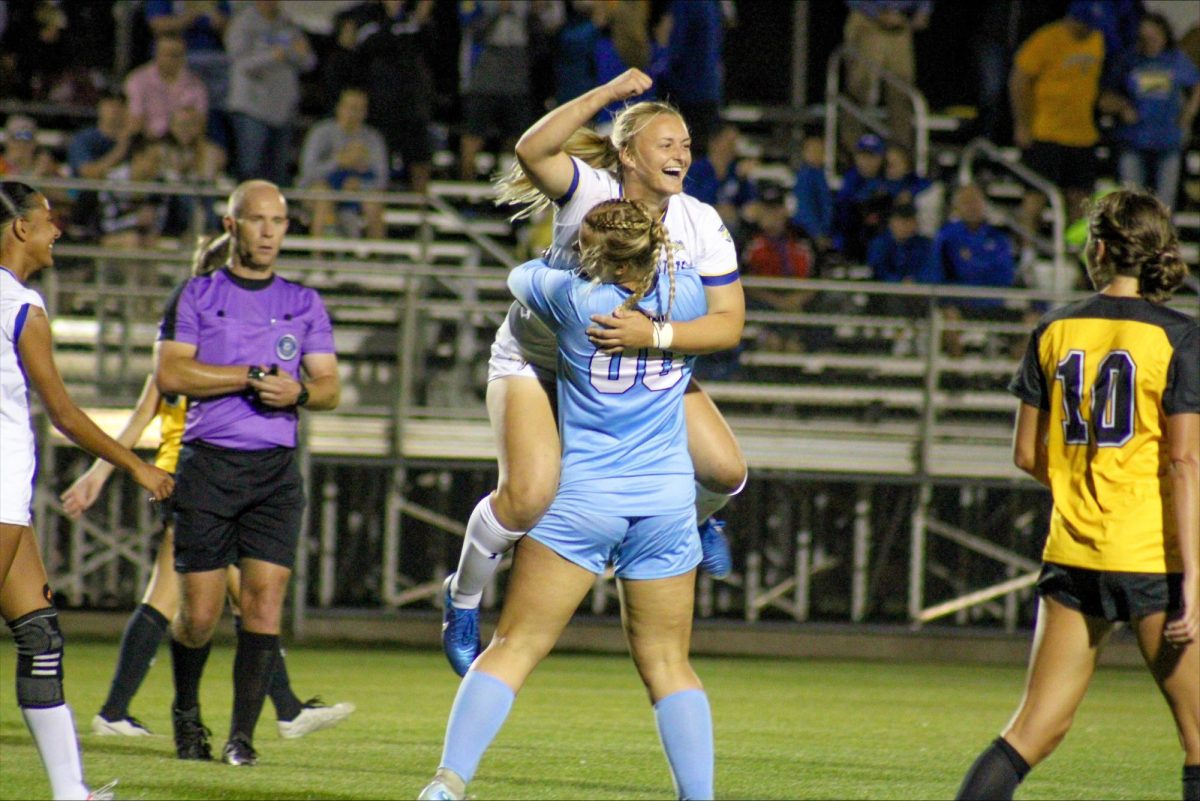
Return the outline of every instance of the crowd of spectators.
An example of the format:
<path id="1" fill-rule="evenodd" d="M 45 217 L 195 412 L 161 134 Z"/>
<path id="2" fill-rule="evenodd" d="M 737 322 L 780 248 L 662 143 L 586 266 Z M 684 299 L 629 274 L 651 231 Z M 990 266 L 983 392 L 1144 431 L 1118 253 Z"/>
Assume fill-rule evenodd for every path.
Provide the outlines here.
<path id="1" fill-rule="evenodd" d="M 742 255 L 745 274 L 796 279 L 846 275 L 845 266 L 863 264 L 877 281 L 1002 286 L 1023 280 L 1047 199 L 1028 190 L 1011 231 L 990 225 L 984 188 L 915 171 L 907 100 L 879 86 L 880 69 L 917 82 L 915 39 L 938 10 L 931 0 L 847 0 L 844 40 L 860 56 L 847 62 L 846 91 L 855 102 L 878 106 L 887 137 L 856 124 L 843 125 L 838 176 L 825 173 L 825 139 L 812 131 L 779 173 L 745 157 L 740 128 L 722 120 L 724 40 L 738 7 L 722 0 L 466 0 L 457 3 L 458 94 L 455 117 L 435 89 L 433 49 L 446 47 L 433 0 L 375 0 L 328 3 L 329 35 L 307 33 L 278 0 L 145 0 L 137 5 L 149 57 L 119 80 L 104 70 L 113 63 L 113 23 L 84 4 L 35 0 L 25 3 L 0 2 L 0 91 L 9 96 L 93 107 L 95 122 L 74 132 L 56 152 L 40 144 L 36 120 L 20 113 L 8 116 L 0 157 L 0 175 L 228 185 L 253 176 L 312 189 L 427 191 L 437 151 L 456 155 L 443 175 L 480 181 L 545 107 L 577 95 L 633 66 L 655 79 L 647 98 L 666 98 L 681 108 L 693 134 L 695 157 L 685 190 L 716 207 Z M 1200 68 L 1186 53 L 1200 44 L 1200 28 L 1177 41 L 1169 21 L 1133 0 L 1073 0 L 1064 14 L 1007 51 L 1000 36 L 981 33 L 980 94 L 1003 100 L 996 64 L 1007 64 L 1013 140 L 1025 165 L 1064 189 L 1070 216 L 1077 217 L 1100 176 L 1150 185 L 1168 205 L 1177 201 L 1182 156 L 1200 107 Z M 212 207 L 189 199 L 111 192 L 58 194 L 78 231 L 114 246 L 152 246 L 158 238 L 216 222 Z M 305 230 L 315 236 L 386 236 L 382 203 L 317 200 L 298 205 Z M 810 293 L 751 291 L 751 304 L 780 311 L 805 309 Z M 945 305 L 948 318 L 994 313 L 997 304 L 966 302 Z M 986 109 L 979 129 L 1004 139 L 995 110 Z M 897 298 L 883 312 L 914 315 L 915 305 Z M 1109 164 L 1098 161 L 1096 148 L 1105 136 L 1115 155 Z M 1013 5 L 998 1 L 987 25 Z M 603 128 L 616 109 L 607 109 L 594 122 Z M 803 348 L 803 342 L 771 342 L 772 347 Z M 1114 123 L 1105 132 L 1096 123 L 1104 114 Z M 303 102 L 312 122 L 297 124 Z"/>

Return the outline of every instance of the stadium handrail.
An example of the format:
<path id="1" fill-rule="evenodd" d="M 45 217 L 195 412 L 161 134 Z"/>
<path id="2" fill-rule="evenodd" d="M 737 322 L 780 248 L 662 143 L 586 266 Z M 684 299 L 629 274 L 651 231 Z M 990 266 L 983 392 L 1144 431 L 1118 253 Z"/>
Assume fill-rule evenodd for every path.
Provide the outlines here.
<path id="1" fill-rule="evenodd" d="M 1061 190 L 1052 182 L 1020 163 L 1007 158 L 1004 150 L 986 138 L 978 137 L 969 142 L 960 155 L 958 176 L 960 183 L 972 183 L 974 176 L 974 161 L 979 154 L 986 155 L 992 163 L 1005 169 L 1021 180 L 1044 194 L 1049 199 L 1052 221 L 1052 232 L 1050 246 L 1054 267 L 1054 291 L 1056 300 L 1064 299 L 1068 291 L 1071 274 L 1067 261 L 1065 241 L 1066 219 L 1065 204 Z M 1036 242 L 1040 239 L 1035 231 L 1029 231 L 1010 214 L 1008 225 Z"/>
<path id="2" fill-rule="evenodd" d="M 914 108 L 912 117 L 914 150 L 914 168 L 919 175 L 927 175 L 929 163 L 929 115 L 928 104 L 922 92 L 912 84 L 847 45 L 842 45 L 835 49 L 827 61 L 825 102 L 835 104 L 825 116 L 825 169 L 828 177 L 836 175 L 838 107 L 851 113 L 863 111 L 841 92 L 841 69 L 843 64 L 853 61 L 864 61 L 873 65 L 878 78 L 908 98 Z M 885 126 L 871 125 L 878 130 L 888 132 Z M 864 122 L 865 113 L 854 115 Z"/>

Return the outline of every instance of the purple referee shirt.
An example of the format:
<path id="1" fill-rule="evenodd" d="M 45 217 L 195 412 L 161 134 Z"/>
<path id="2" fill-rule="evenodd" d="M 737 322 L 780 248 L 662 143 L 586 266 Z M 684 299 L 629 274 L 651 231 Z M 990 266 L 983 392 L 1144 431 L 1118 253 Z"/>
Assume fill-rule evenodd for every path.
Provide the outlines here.
<path id="1" fill-rule="evenodd" d="M 331 321 L 317 292 L 276 275 L 266 279 L 242 279 L 224 268 L 209 275 L 191 278 L 172 295 L 160 326 L 159 339 L 197 345 L 196 361 L 216 365 L 277 365 L 280 372 L 299 380 L 302 356 L 311 353 L 335 353 Z M 189 400 L 183 442 L 201 442 L 230 449 L 253 450 L 296 446 L 297 418 L 296 409 L 272 409 L 259 404 L 249 392 Z"/>

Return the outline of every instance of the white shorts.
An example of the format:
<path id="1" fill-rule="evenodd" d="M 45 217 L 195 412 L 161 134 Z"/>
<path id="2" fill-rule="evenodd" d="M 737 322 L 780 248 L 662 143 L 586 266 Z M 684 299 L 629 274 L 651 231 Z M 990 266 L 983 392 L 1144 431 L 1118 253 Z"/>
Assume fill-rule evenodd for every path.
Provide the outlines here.
<path id="1" fill-rule="evenodd" d="M 543 381 L 554 381 L 556 376 L 557 346 L 552 334 L 549 342 L 548 359 L 543 337 L 536 337 L 542 347 L 533 349 L 542 353 L 540 358 L 533 356 L 530 349 L 522 347 L 522 343 L 514 333 L 513 316 L 529 315 L 519 304 L 514 303 L 504 321 L 498 329 L 492 345 L 488 368 L 488 381 L 516 376 L 534 378 Z M 537 321 L 536 326 L 522 325 L 518 319 L 517 324 L 526 335 L 523 339 L 530 339 L 536 327 L 549 331 Z"/>
<path id="2" fill-rule="evenodd" d="M 33 483 L 36 472 L 36 463 L 32 454 L 21 453 L 19 449 L 14 448 L 3 455 L 3 475 L 0 481 L 0 523 L 21 526 L 30 526 L 32 521 L 31 511 L 33 492 Z"/>

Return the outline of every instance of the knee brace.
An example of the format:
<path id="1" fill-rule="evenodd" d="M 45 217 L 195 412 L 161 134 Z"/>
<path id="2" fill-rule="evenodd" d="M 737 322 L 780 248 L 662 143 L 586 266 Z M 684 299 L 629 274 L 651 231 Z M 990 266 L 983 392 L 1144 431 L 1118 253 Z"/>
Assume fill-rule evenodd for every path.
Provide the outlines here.
<path id="1" fill-rule="evenodd" d="M 18 655 L 16 677 L 16 686 L 18 705 L 23 708 L 49 708 L 64 704 L 62 659 L 65 640 L 60 630 L 56 610 L 45 608 L 30 613 L 8 623 L 16 643 Z"/>

